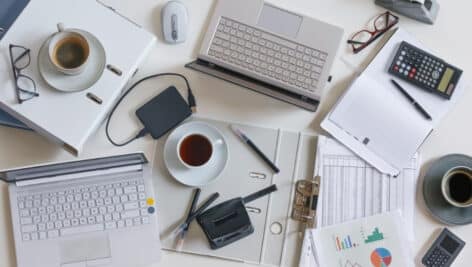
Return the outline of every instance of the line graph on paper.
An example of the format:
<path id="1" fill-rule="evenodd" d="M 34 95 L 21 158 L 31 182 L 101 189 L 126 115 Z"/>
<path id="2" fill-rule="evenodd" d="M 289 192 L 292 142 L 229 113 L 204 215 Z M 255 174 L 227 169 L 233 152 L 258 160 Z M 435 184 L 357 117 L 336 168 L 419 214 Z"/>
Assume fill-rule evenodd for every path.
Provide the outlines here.
<path id="1" fill-rule="evenodd" d="M 364 267 L 356 262 L 353 263 L 349 260 L 347 260 L 343 263 L 340 259 L 340 267 Z"/>
<path id="2" fill-rule="evenodd" d="M 326 138 L 324 142 L 319 143 L 317 155 L 316 174 L 321 176 L 321 189 L 317 212 L 317 226 L 320 227 L 332 225 L 355 219 L 391 211 L 400 210 L 407 223 L 410 234 L 413 235 L 413 225 L 415 192 L 419 161 L 417 157 L 413 158 L 410 163 L 396 178 L 382 173 L 354 154 L 349 150 L 332 139 Z"/>

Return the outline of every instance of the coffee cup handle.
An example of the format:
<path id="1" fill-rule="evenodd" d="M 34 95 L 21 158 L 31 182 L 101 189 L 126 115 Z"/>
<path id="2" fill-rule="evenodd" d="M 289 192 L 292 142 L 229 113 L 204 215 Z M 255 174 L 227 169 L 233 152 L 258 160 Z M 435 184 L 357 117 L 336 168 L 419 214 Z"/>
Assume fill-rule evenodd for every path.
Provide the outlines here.
<path id="1" fill-rule="evenodd" d="M 64 31 L 65 28 L 63 23 L 58 23 L 57 26 L 58 32 L 60 32 Z"/>

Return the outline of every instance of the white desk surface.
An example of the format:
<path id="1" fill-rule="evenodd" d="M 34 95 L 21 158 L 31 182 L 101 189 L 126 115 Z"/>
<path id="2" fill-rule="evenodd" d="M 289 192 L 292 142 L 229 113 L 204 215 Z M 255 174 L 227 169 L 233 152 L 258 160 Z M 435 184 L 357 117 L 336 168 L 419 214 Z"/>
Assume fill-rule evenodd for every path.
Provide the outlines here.
<path id="1" fill-rule="evenodd" d="M 345 29 L 344 40 L 332 70 L 333 80 L 326 88 L 321 107 L 316 113 L 312 113 L 211 77 L 183 68 L 184 64 L 195 58 L 215 1 L 211 0 L 184 0 L 188 8 L 190 16 L 190 27 L 188 39 L 185 43 L 177 45 L 168 45 L 163 42 L 160 27 L 160 9 L 166 1 L 160 0 L 105 0 L 160 38 L 157 44 L 141 68 L 137 78 L 153 73 L 171 71 L 185 73 L 189 78 L 198 102 L 199 115 L 213 118 L 245 122 L 262 126 L 320 132 L 319 123 L 345 89 L 352 78 L 357 67 L 369 57 L 374 46 L 354 56 L 344 41 L 353 33 L 367 26 L 368 20 L 384 10 L 374 5 L 373 0 L 299 0 L 295 1 L 283 0 L 270 0 L 270 2 L 285 8 L 336 24 Z M 470 53 L 472 38 L 468 28 L 472 1 L 440 1 L 441 9 L 436 23 L 432 26 L 420 23 L 401 16 L 400 25 L 413 34 L 437 55 L 462 68 L 465 74 L 463 78 L 471 81 L 472 64 Z M 468 89 L 466 94 L 445 118 L 421 149 L 423 158 L 422 173 L 428 167 L 432 160 L 449 153 L 457 153 L 472 154 L 472 148 L 470 115 L 472 111 L 472 93 Z M 34 133 L 4 127 L 0 127 L 0 170 L 32 164 L 74 159 L 73 157 Z M 115 138 L 126 138 L 138 130 L 139 124 L 134 117 L 135 108 L 173 83 L 186 95 L 182 81 L 162 80 L 147 82 L 123 102 L 112 122 L 112 132 Z M 0 266 L 9 267 L 16 266 L 10 214 L 6 184 L 2 183 L 0 189 Z M 443 225 L 435 221 L 426 211 L 419 186 L 417 190 L 417 209 L 415 221 L 415 234 L 414 255 L 419 258 Z M 144 151 L 150 158 L 152 154 L 152 141 L 150 137 L 143 138 L 124 148 L 117 149 L 107 142 L 103 126 L 89 141 L 85 148 L 83 158 L 121 152 Z M 240 263 L 167 252 L 163 252 L 162 261 L 154 266 L 245 266 Z M 451 229 L 468 243 L 455 262 L 454 266 L 468 267 L 472 261 L 472 225 L 451 227 Z M 160 156 L 159 150 L 156 155 Z"/>

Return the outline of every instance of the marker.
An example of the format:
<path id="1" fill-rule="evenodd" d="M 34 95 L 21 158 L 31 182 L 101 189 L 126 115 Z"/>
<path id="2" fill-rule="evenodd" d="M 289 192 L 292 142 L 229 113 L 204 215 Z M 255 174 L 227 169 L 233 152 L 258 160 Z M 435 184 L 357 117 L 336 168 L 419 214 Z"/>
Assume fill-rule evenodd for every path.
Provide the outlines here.
<path id="1" fill-rule="evenodd" d="M 235 127 L 235 126 L 232 125 L 230 126 L 232 130 L 238 137 L 258 154 L 271 168 L 275 173 L 279 173 L 280 171 L 278 167 L 258 148 L 242 131 Z"/>

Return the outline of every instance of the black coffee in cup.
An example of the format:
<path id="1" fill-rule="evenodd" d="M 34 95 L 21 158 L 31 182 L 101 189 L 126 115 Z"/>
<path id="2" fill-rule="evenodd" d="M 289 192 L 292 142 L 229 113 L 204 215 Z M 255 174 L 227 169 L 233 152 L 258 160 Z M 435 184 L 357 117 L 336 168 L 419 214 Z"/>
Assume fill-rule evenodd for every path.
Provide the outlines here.
<path id="1" fill-rule="evenodd" d="M 203 165 L 209 161 L 212 155 L 213 151 L 212 145 L 208 138 L 202 135 L 198 134 L 193 134 L 184 138 L 181 142 L 179 149 L 179 154 L 182 161 L 189 165 L 193 167 L 198 167 Z"/>
<path id="2" fill-rule="evenodd" d="M 443 176 L 441 184 L 441 191 L 443 196 L 448 203 L 454 206 L 461 208 L 472 207 L 472 170 L 468 167 L 461 166 L 457 166 L 452 168 Z"/>
<path id="3" fill-rule="evenodd" d="M 449 192 L 450 196 L 453 200 L 458 202 L 461 203 L 467 203 L 472 197 L 472 180 L 470 176 L 464 172 L 456 172 L 451 175 L 449 179 Z"/>
<path id="4" fill-rule="evenodd" d="M 87 59 L 89 55 L 89 49 L 88 45 L 84 39 L 78 36 L 71 35 L 59 41 L 56 45 L 54 49 L 54 58 L 55 62 L 63 68 L 67 69 L 71 69 L 76 68 L 82 65 Z"/>

